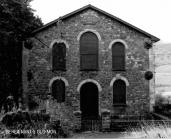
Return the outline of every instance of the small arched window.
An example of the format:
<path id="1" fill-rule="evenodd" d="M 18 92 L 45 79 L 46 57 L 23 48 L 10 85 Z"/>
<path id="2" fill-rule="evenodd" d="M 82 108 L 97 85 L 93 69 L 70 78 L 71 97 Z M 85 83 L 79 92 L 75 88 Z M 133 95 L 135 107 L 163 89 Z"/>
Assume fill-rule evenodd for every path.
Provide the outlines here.
<path id="1" fill-rule="evenodd" d="M 119 70 L 117 71 L 122 70 L 120 71 L 124 70 L 125 70 L 125 48 L 124 44 L 120 42 L 117 42 L 113 44 L 112 47 L 112 69 L 115 70 Z"/>
<path id="2" fill-rule="evenodd" d="M 90 32 L 86 32 L 81 36 L 80 41 L 80 66 L 81 70 L 97 70 L 98 68 L 98 45 L 99 45 L 97 36 L 94 33 Z"/>
<path id="3" fill-rule="evenodd" d="M 51 92 L 52 96 L 56 99 L 58 103 L 61 103 L 65 101 L 65 83 L 61 80 L 58 79 L 56 80 L 52 83 Z"/>
<path id="4" fill-rule="evenodd" d="M 115 81 L 113 85 L 113 104 L 116 105 L 125 105 L 126 103 L 126 84 L 123 80 L 119 79 Z"/>
<path id="5" fill-rule="evenodd" d="M 66 47 L 64 43 L 56 43 L 53 45 L 52 52 L 52 69 L 55 70 L 63 70 L 61 71 L 66 70 Z"/>

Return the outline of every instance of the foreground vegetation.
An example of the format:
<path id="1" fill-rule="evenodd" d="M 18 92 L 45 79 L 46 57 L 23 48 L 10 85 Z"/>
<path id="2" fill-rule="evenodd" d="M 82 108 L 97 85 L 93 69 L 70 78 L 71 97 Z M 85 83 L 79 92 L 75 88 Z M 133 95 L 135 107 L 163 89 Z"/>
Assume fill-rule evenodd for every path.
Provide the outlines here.
<path id="1" fill-rule="evenodd" d="M 0 138 L 65 138 L 70 137 L 71 134 L 70 127 L 69 123 L 62 120 L 57 119 L 55 120 L 48 114 L 47 113 L 33 112 L 21 110 L 14 110 L 6 113 L 2 113 L 1 111 L 0 118 Z"/>
<path id="2" fill-rule="evenodd" d="M 145 123 L 141 124 L 142 125 L 138 128 L 129 128 L 124 134 L 124 138 L 171 138 L 171 127 L 170 125 L 165 123 L 164 121 L 163 124 L 159 124 L 155 123 L 148 125 L 150 124 Z"/>

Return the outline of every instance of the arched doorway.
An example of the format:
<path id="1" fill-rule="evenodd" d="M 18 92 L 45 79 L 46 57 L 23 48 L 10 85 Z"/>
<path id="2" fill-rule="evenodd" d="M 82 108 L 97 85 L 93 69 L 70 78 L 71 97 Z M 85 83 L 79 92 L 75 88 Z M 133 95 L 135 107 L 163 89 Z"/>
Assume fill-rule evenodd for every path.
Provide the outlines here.
<path id="1" fill-rule="evenodd" d="M 99 113 L 98 98 L 98 88 L 95 83 L 90 82 L 88 82 L 86 83 L 81 86 L 80 93 L 80 104 L 81 114 L 82 130 L 92 130 L 99 129 L 99 120 L 98 122 L 99 117 Z"/>
<path id="2" fill-rule="evenodd" d="M 97 86 L 93 83 L 92 82 L 88 82 L 84 84 L 83 84 L 80 90 L 80 106 L 82 114 L 82 119 L 87 120 L 94 120 L 98 119 L 98 114 L 99 110 L 98 103 L 98 90 Z"/>

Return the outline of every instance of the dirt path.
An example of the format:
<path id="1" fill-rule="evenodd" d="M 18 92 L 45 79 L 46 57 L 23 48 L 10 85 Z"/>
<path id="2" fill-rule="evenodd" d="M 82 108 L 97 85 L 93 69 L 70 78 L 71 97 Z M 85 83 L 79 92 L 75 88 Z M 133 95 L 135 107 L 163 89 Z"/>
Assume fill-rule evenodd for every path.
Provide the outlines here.
<path id="1" fill-rule="evenodd" d="M 101 139 L 101 138 L 105 139 L 103 138 L 124 138 L 123 135 L 123 133 L 119 132 L 94 132 L 86 131 L 88 132 L 76 133 L 72 135 L 74 136 L 70 137 L 76 139 L 86 138 L 90 139 L 91 138 Z"/>

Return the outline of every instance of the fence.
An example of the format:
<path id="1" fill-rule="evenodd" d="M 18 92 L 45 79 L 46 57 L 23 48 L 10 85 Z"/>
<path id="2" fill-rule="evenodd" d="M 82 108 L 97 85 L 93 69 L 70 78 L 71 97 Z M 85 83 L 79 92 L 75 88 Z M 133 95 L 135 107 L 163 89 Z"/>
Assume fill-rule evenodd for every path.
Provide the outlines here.
<path id="1" fill-rule="evenodd" d="M 119 120 L 111 121 L 109 125 L 109 128 L 108 126 L 106 130 L 106 125 L 104 125 L 102 120 L 82 120 L 81 123 L 81 130 L 84 131 L 107 131 L 105 130 L 110 131 L 123 131 L 133 128 L 138 128 L 150 126 L 157 127 L 162 127 L 160 126 L 167 127 L 165 126 L 170 127 L 171 127 L 171 120 Z"/>
<path id="2" fill-rule="evenodd" d="M 156 127 L 171 127 L 171 120 L 114 120 L 116 121 L 112 121 L 111 124 L 110 129 L 114 131 L 120 130 L 118 131 L 123 131 L 133 128 L 139 128 L 151 126 Z"/>
<path id="3" fill-rule="evenodd" d="M 100 119 L 98 120 L 82 120 L 81 123 L 81 127 L 82 131 L 100 131 L 101 127 L 101 120 Z"/>
<path id="4" fill-rule="evenodd" d="M 138 128 L 150 126 L 156 127 L 160 127 L 162 126 L 167 127 L 171 127 L 171 119 L 161 116 L 163 115 L 159 115 L 155 113 L 153 114 L 149 114 L 145 116 L 136 116 L 132 115 L 122 116 L 110 116 L 110 114 L 105 115 L 103 114 L 102 116 L 95 120 L 80 119 L 81 125 L 81 130 L 84 131 L 119 131 L 123 131 L 127 130 L 131 128 Z"/>

